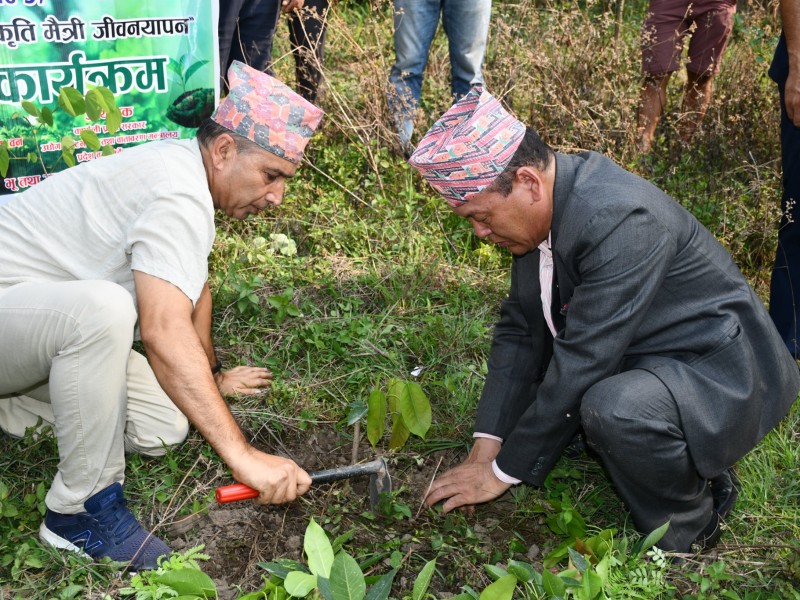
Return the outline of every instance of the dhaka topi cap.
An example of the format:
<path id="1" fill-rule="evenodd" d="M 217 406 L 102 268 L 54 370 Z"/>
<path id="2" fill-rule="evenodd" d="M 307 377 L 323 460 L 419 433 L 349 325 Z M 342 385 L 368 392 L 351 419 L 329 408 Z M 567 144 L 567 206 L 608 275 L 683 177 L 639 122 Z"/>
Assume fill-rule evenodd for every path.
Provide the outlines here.
<path id="1" fill-rule="evenodd" d="M 257 70 L 238 61 L 234 61 L 227 72 L 229 93 L 220 103 L 212 117 L 215 122 L 231 131 L 248 139 L 270 152 L 295 164 L 301 161 L 304 149 L 322 118 L 324 112 L 291 90 L 287 85 L 265 73 Z"/>
<path id="2" fill-rule="evenodd" d="M 420 141 L 409 162 L 447 201 L 451 206 L 458 207 L 467 201 L 470 195 L 478 193 L 493 182 L 509 163 L 524 136 L 526 127 L 503 108 L 500 102 L 480 86 L 474 86 L 470 92 L 454 104 L 430 129 Z"/>

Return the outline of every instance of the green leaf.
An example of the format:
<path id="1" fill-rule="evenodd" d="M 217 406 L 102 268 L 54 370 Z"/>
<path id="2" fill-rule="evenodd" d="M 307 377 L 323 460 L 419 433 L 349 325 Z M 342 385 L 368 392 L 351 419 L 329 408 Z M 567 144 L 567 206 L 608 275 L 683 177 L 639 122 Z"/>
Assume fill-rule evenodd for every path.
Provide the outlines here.
<path id="1" fill-rule="evenodd" d="M 393 569 L 385 574 L 376 582 L 372 585 L 367 594 L 365 600 L 387 600 L 391 591 L 393 580 L 397 572 L 397 569 Z"/>
<path id="2" fill-rule="evenodd" d="M 83 129 L 80 134 L 80 138 L 86 145 L 89 149 L 95 152 L 99 151 L 101 147 L 100 140 L 96 133 L 90 129 Z"/>
<path id="3" fill-rule="evenodd" d="M 183 74 L 183 65 L 172 57 L 170 57 L 167 67 L 171 71 L 182 78 Z"/>
<path id="4" fill-rule="evenodd" d="M 588 566 L 588 562 L 583 555 L 578 552 L 572 548 L 568 549 L 569 556 L 573 566 L 576 568 L 579 573 L 584 574 L 586 571 Z"/>
<path id="5" fill-rule="evenodd" d="M 68 136 L 64 136 L 61 140 L 62 152 L 62 158 L 67 166 L 71 167 L 75 166 L 76 162 L 74 157 L 75 141 L 72 137 Z"/>
<path id="6" fill-rule="evenodd" d="M 52 127 L 54 122 L 53 118 L 53 114 L 50 108 L 44 107 L 41 111 L 39 118 L 40 122 Z"/>
<path id="7" fill-rule="evenodd" d="M 294 571 L 301 571 L 305 570 L 305 566 L 296 561 L 288 559 L 279 559 L 273 562 L 260 562 L 256 565 L 262 568 L 281 579 L 285 579 L 289 572 Z"/>
<path id="8" fill-rule="evenodd" d="M 336 537 L 332 543 L 332 549 L 335 555 L 340 551 L 345 543 L 352 539 L 355 533 L 355 529 L 351 529 L 346 532 Z"/>
<path id="9" fill-rule="evenodd" d="M 120 110 L 114 105 L 111 109 L 106 112 L 106 126 L 109 133 L 113 134 L 117 132 L 122 122 L 122 115 Z"/>
<path id="10" fill-rule="evenodd" d="M 335 558 L 331 570 L 330 581 L 333 600 L 364 600 L 366 592 L 366 585 L 364 580 L 364 576 L 358 564 L 353 557 L 344 552 L 340 552 Z"/>
<path id="11" fill-rule="evenodd" d="M 383 435 L 385 430 L 386 408 L 386 396 L 380 389 L 373 389 L 368 398 L 367 427 L 367 437 L 374 449 Z"/>
<path id="12" fill-rule="evenodd" d="M 73 167 L 77 164 L 74 156 L 73 151 L 64 149 L 62 147 L 62 159 L 68 167 Z"/>
<path id="13" fill-rule="evenodd" d="M 423 600 L 427 591 L 435 569 L 435 559 L 426 563 L 415 580 L 412 591 L 412 600 Z"/>
<path id="14" fill-rule="evenodd" d="M 288 574 L 284 581 L 284 587 L 289 594 L 296 597 L 304 597 L 317 587 L 317 579 L 316 575 L 305 573 L 298 571 L 293 571 Z"/>
<path id="15" fill-rule="evenodd" d="M 351 426 L 359 420 L 368 413 L 368 407 L 366 403 L 360 400 L 352 402 L 349 406 L 349 412 L 347 418 L 347 425 Z"/>
<path id="16" fill-rule="evenodd" d="M 113 134 L 117 132 L 122 121 L 122 114 L 116 103 L 116 100 L 111 90 L 103 86 L 99 86 L 91 90 L 97 93 L 97 96 L 92 96 L 93 101 L 97 102 L 106 114 L 106 126 L 109 133 Z"/>
<path id="17" fill-rule="evenodd" d="M 387 387 L 387 398 L 389 405 L 391 411 L 396 411 L 398 405 L 397 403 L 405 388 L 405 382 L 397 378 L 393 378 L 389 380 Z"/>
<path id="18" fill-rule="evenodd" d="M 209 62 L 208 60 L 202 60 L 194 63 L 187 69 L 184 78 L 184 82 L 188 82 L 188 81 L 195 72 Z"/>
<path id="19" fill-rule="evenodd" d="M 71 584 L 61 590 L 58 597 L 65 600 L 77 597 L 80 592 L 84 589 L 82 585 Z"/>
<path id="20" fill-rule="evenodd" d="M 74 117 L 85 113 L 85 101 L 83 95 L 74 88 L 72 87 L 66 86 L 61 88 L 60 87 L 58 102 L 62 109 L 70 115 Z"/>
<path id="21" fill-rule="evenodd" d="M 410 431 L 409 430 L 400 416 L 396 415 L 394 418 L 389 445 L 389 449 L 399 449 L 403 447 L 410 435 Z"/>
<path id="22" fill-rule="evenodd" d="M 38 556 L 29 556 L 25 558 L 24 563 L 25 565 L 36 569 L 41 568 L 43 564 Z"/>
<path id="23" fill-rule="evenodd" d="M 392 429 L 389 444 L 389 449 L 397 449 L 402 448 L 411 434 L 398 411 L 398 404 L 399 396 L 405 386 L 405 382 L 395 379 L 389 381 L 387 396 L 389 410 L 392 415 Z"/>
<path id="24" fill-rule="evenodd" d="M 202 571 L 192 568 L 185 568 L 183 569 L 173 570 L 167 571 L 163 574 L 151 576 L 151 581 L 165 585 L 170 587 L 182 595 L 195 595 L 204 598 L 216 598 L 216 587 L 212 579 Z"/>
<path id="25" fill-rule="evenodd" d="M 430 403 L 419 384 L 412 382 L 407 382 L 403 391 L 399 399 L 399 408 L 406 426 L 411 432 L 421 438 L 424 438 L 431 425 L 431 408 Z"/>
<path id="26" fill-rule="evenodd" d="M 537 574 L 534 568 L 530 564 L 523 562 L 509 559 L 507 567 L 509 573 L 515 575 L 520 582 L 528 582 L 534 580 Z"/>
<path id="27" fill-rule="evenodd" d="M 6 177 L 8 170 L 10 162 L 10 156 L 7 148 L 4 142 L 0 147 L 0 173 L 2 177 Z"/>
<path id="28" fill-rule="evenodd" d="M 321 576 L 326 578 L 330 578 L 330 574 L 334 559 L 334 554 L 329 540 L 324 530 L 312 518 L 306 530 L 304 540 L 304 550 L 308 559 L 308 567 L 312 574 Z"/>
<path id="29" fill-rule="evenodd" d="M 86 116 L 93 122 L 97 122 L 100 118 L 106 104 L 100 93 L 95 89 L 91 89 L 85 94 L 86 110 Z"/>
<path id="30" fill-rule="evenodd" d="M 487 564 L 483 566 L 487 572 L 492 580 L 495 581 L 500 579 L 508 574 L 508 571 L 497 565 L 493 565 Z"/>
<path id="31" fill-rule="evenodd" d="M 92 89 L 97 92 L 98 96 L 96 99 L 104 111 L 108 112 L 109 111 L 116 107 L 116 100 L 114 95 L 109 88 L 102 86 L 98 86 Z"/>
<path id="32" fill-rule="evenodd" d="M 518 579 L 513 574 L 508 574 L 488 586 L 480 595 L 480 600 L 512 600 Z"/>
<path id="33" fill-rule="evenodd" d="M 645 552 L 657 544 L 669 528 L 670 522 L 669 520 L 661 526 L 647 535 L 640 545 L 637 544 L 637 547 L 634 554 L 639 555 Z"/>
<path id="34" fill-rule="evenodd" d="M 331 587 L 331 583 L 329 579 L 322 577 L 317 577 L 317 591 L 321 596 L 323 600 L 334 600 L 333 593 Z"/>
<path id="35" fill-rule="evenodd" d="M 102 148 L 101 152 L 102 156 L 109 156 L 115 154 L 115 150 L 113 146 L 111 145 L 104 145 Z"/>
<path id="36" fill-rule="evenodd" d="M 603 581 L 599 576 L 599 575 L 590 569 L 585 572 L 582 577 L 583 589 L 587 598 L 592 599 L 596 598 L 603 590 Z"/>
<path id="37" fill-rule="evenodd" d="M 21 103 L 22 108 L 29 114 L 33 116 L 39 118 L 40 112 L 37 106 L 31 102 L 24 99 Z"/>
<path id="38" fill-rule="evenodd" d="M 542 573 L 542 581 L 545 592 L 551 596 L 563 596 L 566 590 L 566 584 L 562 579 L 545 568 Z"/>
<path id="39" fill-rule="evenodd" d="M 248 593 L 244 595 L 238 597 L 237 600 L 265 600 L 267 597 L 265 593 L 260 590 L 259 591 Z"/>
<path id="40" fill-rule="evenodd" d="M 603 530 L 598 534 L 584 541 L 584 547 L 598 559 L 601 559 L 613 553 L 615 540 L 614 540 L 617 530 L 613 528 Z"/>

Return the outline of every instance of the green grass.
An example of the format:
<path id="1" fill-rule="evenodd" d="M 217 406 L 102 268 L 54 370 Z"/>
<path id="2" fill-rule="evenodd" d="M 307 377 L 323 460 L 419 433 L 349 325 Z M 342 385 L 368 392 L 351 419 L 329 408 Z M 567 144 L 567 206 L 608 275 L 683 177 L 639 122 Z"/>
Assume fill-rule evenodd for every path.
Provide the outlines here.
<path id="1" fill-rule="evenodd" d="M 249 363 L 270 366 L 277 382 L 269 396 L 237 400 L 232 409 L 258 445 L 277 450 L 316 430 L 334 430 L 345 445 L 354 433 L 346 422 L 349 406 L 392 377 L 407 378 L 414 367 L 424 367 L 418 380 L 433 404 L 433 425 L 426 442 L 414 438 L 393 459 L 393 469 L 409 474 L 418 464 L 468 447 L 475 408 L 485 374 L 492 327 L 508 285 L 509 256 L 479 240 L 396 154 L 383 99 L 385 80 L 392 58 L 389 2 L 337 2 L 327 44 L 325 121 L 280 209 L 243 223 L 221 221 L 210 265 L 215 301 L 215 340 L 225 364 Z M 505 95 L 519 117 L 536 127 L 558 151 L 599 150 L 663 188 L 690 209 L 728 248 L 757 291 L 766 299 L 780 195 L 777 91 L 764 74 L 777 38 L 773 11 L 753 7 L 740 13 L 703 131 L 691 148 L 682 148 L 675 135 L 681 76 L 669 85 L 669 104 L 652 156 L 637 157 L 633 140 L 639 77 L 638 34 L 645 3 L 628 3 L 618 38 L 614 34 L 614 15 L 597 2 L 496 2 L 485 72 L 489 89 Z M 417 520 L 404 517 L 403 504 L 415 515 L 421 499 L 401 490 L 394 511 L 382 520 L 367 516 L 338 488 L 313 503 L 301 499 L 294 508 L 336 535 L 356 526 L 358 533 L 348 548 L 360 560 L 374 559 L 376 571 L 395 552 L 407 557 L 402 573 L 408 583 L 432 557 L 440 556 L 434 590 L 457 593 L 466 584 L 479 591 L 492 582 L 483 566 L 515 557 L 541 570 L 542 558 L 566 539 L 550 527 L 569 512 L 561 500 L 585 520 L 588 536 L 614 527 L 617 539 L 640 539 L 602 470 L 592 460 L 563 460 L 542 490 L 523 486 L 502 501 L 480 509 L 504 536 L 495 538 L 459 513 L 445 517 L 424 510 Z M 800 571 L 800 443 L 797 405 L 789 417 L 737 466 L 743 489 L 722 544 L 713 555 L 662 568 L 651 558 L 631 560 L 614 568 L 613 598 L 796 598 Z M 56 448 L 51 437 L 18 441 L 0 435 L 0 598 L 117 597 L 123 584 L 113 568 L 42 548 L 36 540 L 44 492 L 57 467 Z M 160 459 L 129 458 L 125 489 L 142 521 L 152 528 L 207 509 L 214 487 L 230 481 L 226 468 L 194 433 L 186 443 Z M 445 39 L 439 36 L 432 52 L 418 127 L 420 133 L 447 107 L 449 72 Z M 294 75 L 283 24 L 276 45 L 277 73 L 290 81 Z M 297 255 L 269 252 L 269 235 L 281 233 L 297 243 Z M 411 593 L 397 578 L 394 598 Z M 534 543 L 541 552 L 525 558 Z"/>

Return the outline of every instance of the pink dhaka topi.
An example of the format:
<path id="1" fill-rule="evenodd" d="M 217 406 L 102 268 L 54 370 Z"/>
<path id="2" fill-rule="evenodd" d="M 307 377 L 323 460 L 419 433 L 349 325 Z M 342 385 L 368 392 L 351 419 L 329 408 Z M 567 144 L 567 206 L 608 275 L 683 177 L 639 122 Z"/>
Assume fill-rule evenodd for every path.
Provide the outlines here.
<path id="1" fill-rule="evenodd" d="M 304 149 L 322 119 L 323 111 L 307 101 L 280 81 L 239 61 L 234 61 L 227 72 L 229 93 L 220 103 L 212 117 L 215 122 L 235 133 L 247 138 L 268 151 L 295 164 L 301 161 Z"/>
<path id="2" fill-rule="evenodd" d="M 452 206 L 457 207 L 466 202 L 469 196 L 479 192 L 489 185 L 507 166 L 525 135 L 525 125 L 516 119 L 504 109 L 500 102 L 480 86 L 476 86 L 448 110 L 430 129 L 420 141 L 409 162 Z"/>

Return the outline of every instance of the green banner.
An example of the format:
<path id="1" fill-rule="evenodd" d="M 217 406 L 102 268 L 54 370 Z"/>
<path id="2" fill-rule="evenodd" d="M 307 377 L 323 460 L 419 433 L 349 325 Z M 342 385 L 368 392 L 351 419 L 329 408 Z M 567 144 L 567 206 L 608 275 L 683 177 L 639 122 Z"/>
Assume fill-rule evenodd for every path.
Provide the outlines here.
<path id="1" fill-rule="evenodd" d="M 0 0 L 0 139 L 6 142 L 12 157 L 0 193 L 19 192 L 67 166 L 61 157 L 61 138 L 69 134 L 76 139 L 75 159 L 79 162 L 95 159 L 99 154 L 86 149 L 79 137 L 81 129 L 89 127 L 100 137 L 102 145 L 113 145 L 116 151 L 133 144 L 162 139 L 192 137 L 199 122 L 213 110 L 219 95 L 219 73 L 217 39 L 218 0 Z M 59 89 L 68 85 L 83 93 L 99 85 L 111 89 L 124 117 L 118 132 L 110 136 L 102 119 L 96 123 L 56 110 Z M 53 109 L 55 124 L 51 127 L 37 127 L 40 123 L 22 109 L 22 101 Z"/>

